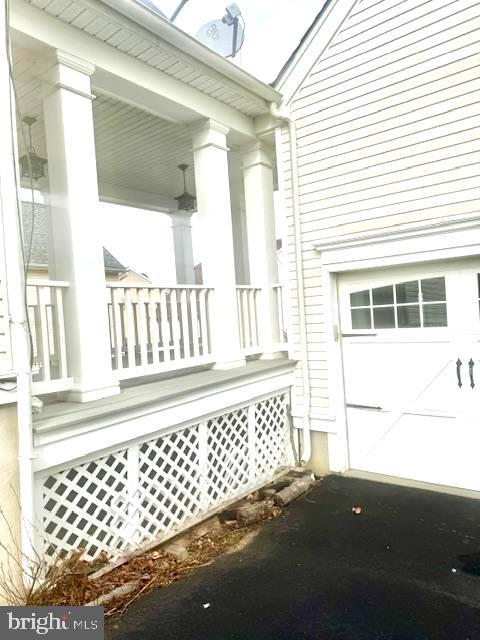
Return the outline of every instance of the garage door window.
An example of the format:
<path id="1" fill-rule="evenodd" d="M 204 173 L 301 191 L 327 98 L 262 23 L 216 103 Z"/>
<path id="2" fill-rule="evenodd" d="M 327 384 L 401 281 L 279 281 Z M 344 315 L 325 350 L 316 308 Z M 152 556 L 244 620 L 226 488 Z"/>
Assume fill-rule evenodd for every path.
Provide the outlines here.
<path id="1" fill-rule="evenodd" d="M 444 276 L 419 280 L 414 280 L 350 293 L 352 329 L 381 329 L 435 327 L 447 327 L 447 311 L 445 281 Z M 480 274 L 479 276 L 479 303 L 480 301 Z"/>

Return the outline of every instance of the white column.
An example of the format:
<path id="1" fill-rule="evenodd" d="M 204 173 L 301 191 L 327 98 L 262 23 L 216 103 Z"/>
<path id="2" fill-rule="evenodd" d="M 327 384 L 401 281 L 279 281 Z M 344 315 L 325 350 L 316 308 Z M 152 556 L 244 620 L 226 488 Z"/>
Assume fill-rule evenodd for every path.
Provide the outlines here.
<path id="1" fill-rule="evenodd" d="M 197 205 L 199 213 L 202 238 L 202 265 L 204 285 L 215 288 L 213 309 L 211 315 L 211 333 L 217 368 L 230 368 L 244 364 L 245 360 L 241 352 L 237 310 L 235 272 L 230 195 L 226 138 L 228 128 L 209 119 L 192 128 Z"/>
<path id="2" fill-rule="evenodd" d="M 74 387 L 69 394 L 69 399 L 82 402 L 112 395 L 120 391 L 112 373 L 107 311 L 103 248 L 98 225 L 99 206 L 92 105 L 93 96 L 90 89 L 90 77 L 94 70 L 93 66 L 71 55 L 58 51 L 56 64 L 46 78 L 51 90 L 44 101 L 44 116 L 47 147 L 51 213 L 50 217 L 51 251 L 49 258 L 51 264 L 50 273 L 55 279 L 68 281 L 70 286 L 65 296 L 65 317 L 69 374 L 74 377 Z"/>
<path id="3" fill-rule="evenodd" d="M 275 346 L 279 341 L 279 324 L 277 294 L 273 288 L 273 284 L 278 284 L 278 271 L 273 190 L 273 167 L 271 157 L 264 143 L 258 141 L 244 148 L 243 166 L 248 243 L 251 284 L 262 289 L 259 306 L 260 336 L 263 358 L 272 358 L 277 356 Z"/>
<path id="4" fill-rule="evenodd" d="M 194 262 L 193 253 L 191 216 L 190 212 L 178 211 L 175 213 L 169 214 L 172 222 L 172 230 L 174 247 L 177 284 L 195 284 Z"/>

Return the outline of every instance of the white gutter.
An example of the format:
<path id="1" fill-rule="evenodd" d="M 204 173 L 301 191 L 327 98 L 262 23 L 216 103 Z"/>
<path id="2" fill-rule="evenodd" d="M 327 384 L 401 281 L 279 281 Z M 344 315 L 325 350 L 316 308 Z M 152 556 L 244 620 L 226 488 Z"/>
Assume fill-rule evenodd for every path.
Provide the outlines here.
<path id="1" fill-rule="evenodd" d="M 281 100 L 281 94 L 270 85 L 259 80 L 230 61 L 207 47 L 169 21 L 136 0 L 100 0 L 105 4 L 137 24 L 196 60 L 215 70 L 267 102 Z"/>
<path id="2" fill-rule="evenodd" d="M 30 344 L 25 297 L 25 280 L 23 258 L 23 246 L 21 234 L 19 211 L 19 193 L 17 186 L 18 169 L 15 165 L 17 156 L 15 107 L 10 76 L 8 27 L 6 21 L 9 11 L 1 9 L 0 14 L 0 34 L 3 44 L 0 49 L 0 95 L 5 96 L 0 102 L 0 139 L 4 141 L 0 153 L 0 224 L 3 224 L 3 238 L 6 274 L 6 285 L 10 326 L 10 337 L 13 366 L 16 376 L 16 393 L 12 391 L 17 404 L 18 449 L 19 472 L 22 564 L 27 573 L 23 577 L 28 579 L 28 573 L 31 573 L 31 562 L 34 557 L 33 544 L 34 520 L 33 493 L 33 469 L 32 464 L 33 448 L 31 392 Z"/>
<path id="3" fill-rule="evenodd" d="M 270 106 L 270 113 L 274 118 L 288 123 L 290 150 L 290 165 L 292 181 L 293 223 L 296 275 L 299 317 L 301 358 L 303 393 L 302 423 L 303 433 L 303 448 L 301 460 L 305 464 L 309 462 L 312 452 L 311 446 L 310 413 L 311 388 L 308 361 L 308 350 L 305 305 L 305 298 L 304 275 L 301 236 L 301 227 L 297 154 L 297 141 L 296 124 L 291 117 L 281 112 L 276 103 L 272 102 Z"/>

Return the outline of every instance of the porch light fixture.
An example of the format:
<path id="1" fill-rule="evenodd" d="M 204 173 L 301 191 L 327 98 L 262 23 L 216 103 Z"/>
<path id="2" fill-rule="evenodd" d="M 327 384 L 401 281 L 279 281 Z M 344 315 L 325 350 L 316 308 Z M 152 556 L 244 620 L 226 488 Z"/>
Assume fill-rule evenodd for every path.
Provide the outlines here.
<path id="1" fill-rule="evenodd" d="M 196 210 L 196 198 L 187 191 L 186 182 L 186 171 L 189 165 L 185 164 L 181 164 L 177 166 L 183 173 L 184 190 L 182 194 L 174 198 L 178 203 L 178 209 L 187 212 Z"/>
<path id="2" fill-rule="evenodd" d="M 21 177 L 32 179 L 36 181 L 45 176 L 45 166 L 48 160 L 37 155 L 32 144 L 31 126 L 36 122 L 36 118 L 29 116 L 23 117 L 23 122 L 28 126 L 29 132 L 29 145 L 26 153 L 19 158 L 21 173 Z"/>

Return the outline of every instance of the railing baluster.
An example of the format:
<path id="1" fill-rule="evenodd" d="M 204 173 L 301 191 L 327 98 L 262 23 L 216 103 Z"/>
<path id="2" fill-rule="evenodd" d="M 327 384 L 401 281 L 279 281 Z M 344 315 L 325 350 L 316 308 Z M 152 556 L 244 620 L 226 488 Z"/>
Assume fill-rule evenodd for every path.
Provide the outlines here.
<path id="1" fill-rule="evenodd" d="M 148 350 L 147 348 L 148 342 L 146 309 L 145 288 L 138 291 L 137 304 L 137 325 L 140 359 L 140 363 L 143 367 L 148 364 Z"/>
<path id="2" fill-rule="evenodd" d="M 158 291 L 155 289 L 150 289 L 148 293 L 149 300 L 148 307 L 149 325 L 152 355 L 152 364 L 159 364 L 160 333 L 157 316 L 157 305 Z"/>
<path id="3" fill-rule="evenodd" d="M 200 357 L 199 340 L 199 327 L 198 318 L 197 295 L 197 290 L 191 288 L 190 293 L 190 312 L 192 335 L 193 349 L 193 353 L 194 357 Z"/>
<path id="4" fill-rule="evenodd" d="M 132 292 L 131 288 L 125 288 L 125 329 L 126 335 L 127 357 L 128 368 L 136 367 L 135 350 L 135 329 L 133 307 L 132 296 Z"/>
<path id="5" fill-rule="evenodd" d="M 167 362 L 171 360 L 171 329 L 170 324 L 168 320 L 167 293 L 163 288 L 160 293 L 160 304 L 161 324 L 162 342 L 164 357 L 164 361 Z"/>
<path id="6" fill-rule="evenodd" d="M 245 348 L 249 349 L 252 345 L 251 340 L 250 326 L 249 309 L 248 290 L 242 290 L 241 293 L 242 306 L 243 314 L 244 336 L 245 342 Z"/>
<path id="7" fill-rule="evenodd" d="M 191 356 L 190 334 L 189 325 L 189 315 L 187 299 L 187 293 L 185 289 L 182 289 L 180 293 L 181 324 L 182 326 L 183 348 L 183 358 L 190 358 Z"/>
<path id="8" fill-rule="evenodd" d="M 171 289 L 170 296 L 170 304 L 171 318 L 173 339 L 174 357 L 177 361 L 181 359 L 181 334 L 179 321 L 178 316 L 178 310 L 177 293 L 175 289 Z"/>
<path id="9" fill-rule="evenodd" d="M 125 290 L 122 288 L 116 288 L 111 290 L 112 292 L 112 305 L 114 332 L 114 350 L 115 360 L 114 367 L 119 370 L 123 369 L 123 342 L 124 344 L 122 326 L 121 301 L 125 299 Z"/>
<path id="10" fill-rule="evenodd" d="M 201 355 L 207 355 L 210 351 L 208 325 L 207 315 L 208 313 L 208 293 L 205 289 L 201 289 L 199 296 L 200 318 L 200 335 Z"/>
<path id="11" fill-rule="evenodd" d="M 245 338 L 244 319 L 243 315 L 242 294 L 242 290 L 237 288 L 236 294 L 237 294 L 237 312 L 238 317 L 239 329 L 241 348 L 245 349 L 246 345 L 245 344 Z"/>
<path id="12" fill-rule="evenodd" d="M 252 348 L 258 346 L 259 342 L 258 336 L 257 317 L 257 301 L 258 289 L 251 289 L 248 291 L 249 313 L 250 327 L 251 343 L 250 345 Z"/>

